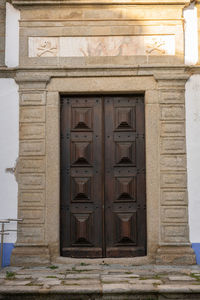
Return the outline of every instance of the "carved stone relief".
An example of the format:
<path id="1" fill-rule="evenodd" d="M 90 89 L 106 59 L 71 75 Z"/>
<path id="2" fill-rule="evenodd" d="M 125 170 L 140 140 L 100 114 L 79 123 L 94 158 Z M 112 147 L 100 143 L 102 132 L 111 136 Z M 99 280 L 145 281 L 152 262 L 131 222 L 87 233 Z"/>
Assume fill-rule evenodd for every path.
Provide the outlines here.
<path id="1" fill-rule="evenodd" d="M 86 37 L 29 37 L 29 57 L 77 57 L 100 56 L 122 56 L 145 55 L 175 55 L 175 35 L 163 35 L 161 36 L 108 36 Z"/>

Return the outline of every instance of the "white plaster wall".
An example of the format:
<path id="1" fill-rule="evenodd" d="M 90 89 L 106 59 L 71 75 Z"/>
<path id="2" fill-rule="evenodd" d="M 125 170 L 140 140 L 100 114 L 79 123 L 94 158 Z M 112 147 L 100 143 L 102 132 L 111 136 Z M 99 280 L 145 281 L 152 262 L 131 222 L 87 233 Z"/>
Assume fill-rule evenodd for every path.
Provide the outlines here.
<path id="1" fill-rule="evenodd" d="M 1 144 L 0 151 L 0 219 L 15 218 L 17 217 L 17 184 L 14 175 L 6 172 L 6 168 L 12 168 L 15 164 L 15 162 L 18 156 L 18 120 L 19 116 L 18 105 L 18 87 L 13 79 L 0 79 L 0 140 Z M 11 233 L 10 235 L 5 237 L 5 242 L 15 242 L 16 233 Z M 5 228 L 16 228 L 15 222 Z"/>
<path id="2" fill-rule="evenodd" d="M 186 85 L 186 131 L 187 153 L 188 181 L 189 210 L 190 239 L 191 243 L 200 243 L 200 74 L 191 76 Z"/>
<path id="3" fill-rule="evenodd" d="M 192 3 L 188 8 L 184 9 L 183 16 L 184 16 L 185 24 L 184 28 L 185 30 L 185 64 L 190 65 L 196 64 L 198 60 L 198 33 L 197 10 L 194 3 Z"/>
<path id="4" fill-rule="evenodd" d="M 19 10 L 15 9 L 11 4 L 7 3 L 6 4 L 6 43 L 5 60 L 5 64 L 9 67 L 14 67 L 18 66 L 19 62 L 19 24 L 20 14 Z"/>
<path id="5" fill-rule="evenodd" d="M 13 168 L 18 155 L 18 120 L 19 118 L 18 87 L 13 79 L 0 79 L 0 141 L 1 145 L 0 150 L 0 219 L 15 218 L 17 217 L 17 184 L 14 175 L 6 172 L 6 168 Z M 19 23 L 20 13 L 11 4 L 7 3 L 6 6 L 6 41 L 5 64 L 9 67 L 14 67 L 18 66 L 19 56 Z M 5 242 L 14 243 L 16 240 L 16 233 L 12 232 L 7 236 L 5 236 Z M 16 229 L 16 222 L 5 225 L 7 229 Z"/>

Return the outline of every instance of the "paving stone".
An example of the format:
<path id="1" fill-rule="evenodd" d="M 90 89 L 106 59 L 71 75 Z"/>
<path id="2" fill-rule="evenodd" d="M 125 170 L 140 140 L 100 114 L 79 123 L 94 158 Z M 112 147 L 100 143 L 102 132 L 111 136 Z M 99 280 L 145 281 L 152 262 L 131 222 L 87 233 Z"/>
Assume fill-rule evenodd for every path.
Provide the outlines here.
<path id="1" fill-rule="evenodd" d="M 101 270 L 101 266 L 99 265 L 85 265 L 87 266 L 76 265 L 75 268 L 77 270 L 81 270 L 81 271 L 85 270 L 83 271 L 92 270 L 96 270 L 94 271 L 98 270 Z"/>
<path id="2" fill-rule="evenodd" d="M 18 285 L 22 286 L 26 286 L 26 285 L 31 283 L 31 281 L 29 280 L 23 281 L 19 280 L 21 281 L 15 280 L 5 280 L 4 283 L 4 285 L 11 286 L 20 286 Z"/>
<path id="3" fill-rule="evenodd" d="M 153 284 L 151 285 L 158 284 L 162 284 L 162 281 L 161 280 L 153 279 L 146 279 L 144 280 L 140 280 L 138 281 L 142 284 Z"/>
<path id="4" fill-rule="evenodd" d="M 174 281 L 190 281 L 195 280 L 191 277 L 187 276 L 169 276 L 169 278 L 168 276 L 169 280 Z"/>
<path id="5" fill-rule="evenodd" d="M 102 290 L 102 288 L 100 284 L 98 285 L 96 284 L 95 286 L 91 286 L 89 285 L 85 286 L 75 285 L 66 285 L 56 286 L 51 289 L 51 291 L 58 291 L 63 293 L 66 292 L 70 293 L 73 292 L 74 294 L 89 293 L 100 293 Z"/>
<path id="6" fill-rule="evenodd" d="M 67 279 L 69 280 L 64 280 L 63 279 L 62 284 L 67 285 L 91 285 L 93 286 L 97 284 L 100 284 L 100 281 L 94 280 L 96 279 L 92 280 L 93 279 L 87 280 L 81 279 L 77 280 L 73 280 Z"/>
<path id="7" fill-rule="evenodd" d="M 124 282 L 128 282 L 128 278 L 119 277 L 115 278 L 117 277 L 111 277 L 113 276 L 106 278 L 102 277 L 101 280 L 101 282 L 106 283 L 110 283 L 121 282 L 119 283 Z"/>
<path id="8" fill-rule="evenodd" d="M 48 278 L 40 277 L 42 278 L 38 278 L 37 281 L 39 283 L 44 283 L 50 285 L 56 285 L 61 284 L 61 280 L 60 280 L 56 278 Z"/>
<path id="9" fill-rule="evenodd" d="M 107 274 L 109 275 L 103 275 L 103 277 L 108 278 L 138 278 L 141 276 L 134 274 L 113 274 L 115 275 L 111 274 Z"/>
<path id="10" fill-rule="evenodd" d="M 88 274 L 86 273 L 82 273 L 80 274 L 68 274 L 66 275 L 66 279 L 91 279 L 89 278 L 95 279 L 99 279 L 100 277 L 100 275 L 98 274 L 90 274 L 92 273 Z"/>

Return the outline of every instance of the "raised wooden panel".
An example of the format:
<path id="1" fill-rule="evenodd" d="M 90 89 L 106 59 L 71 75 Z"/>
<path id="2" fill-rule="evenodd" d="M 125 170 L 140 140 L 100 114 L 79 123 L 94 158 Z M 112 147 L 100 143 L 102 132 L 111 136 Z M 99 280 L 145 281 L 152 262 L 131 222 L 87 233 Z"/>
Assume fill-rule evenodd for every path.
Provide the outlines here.
<path id="1" fill-rule="evenodd" d="M 91 201 L 91 178 L 77 177 L 78 178 L 74 177 L 72 179 L 72 202 L 83 202 Z"/>
<path id="2" fill-rule="evenodd" d="M 85 142 L 87 143 L 81 142 L 73 142 L 72 145 L 71 156 L 71 160 L 72 164 L 77 165 L 90 165 L 92 161 L 92 155 L 91 151 L 92 151 L 91 147 L 91 143 Z"/>
<path id="3" fill-rule="evenodd" d="M 116 197 L 115 201 L 124 201 L 122 202 L 131 201 L 136 201 L 136 179 L 134 176 L 133 178 L 129 177 L 124 177 L 120 178 L 120 177 L 115 179 L 115 185 Z"/>
<path id="4" fill-rule="evenodd" d="M 73 129 L 82 130 L 92 129 L 92 109 L 90 108 L 79 108 L 73 107 L 72 110 L 72 127 Z"/>
<path id="5" fill-rule="evenodd" d="M 128 164 L 135 165 L 135 148 L 133 143 L 125 142 L 123 143 L 116 143 L 116 164 Z"/>
<path id="6" fill-rule="evenodd" d="M 71 217 L 71 245 L 78 246 L 92 246 L 92 229 L 94 224 L 93 223 L 93 219 L 92 214 L 88 213 L 79 213 L 75 214 L 72 214 Z"/>
<path id="7" fill-rule="evenodd" d="M 130 213 L 124 212 L 126 213 L 116 213 L 115 217 L 116 239 L 116 245 L 119 246 L 126 246 L 135 245 L 137 240 L 136 233 L 136 214 L 134 213 Z"/>
<path id="8" fill-rule="evenodd" d="M 116 129 L 121 130 L 125 130 L 130 129 L 135 130 L 135 111 L 133 108 L 127 107 L 119 107 L 115 109 L 115 125 Z"/>

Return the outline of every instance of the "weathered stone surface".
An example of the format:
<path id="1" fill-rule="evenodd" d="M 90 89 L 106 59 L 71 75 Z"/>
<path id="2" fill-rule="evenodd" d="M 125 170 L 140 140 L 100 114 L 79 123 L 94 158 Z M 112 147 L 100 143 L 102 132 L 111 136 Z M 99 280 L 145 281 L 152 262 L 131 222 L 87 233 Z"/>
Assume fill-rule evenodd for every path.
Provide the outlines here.
<path id="1" fill-rule="evenodd" d="M 43 224 L 44 222 L 44 213 L 43 209 L 38 209 L 30 207 L 31 208 L 24 208 L 22 207 L 20 211 L 20 218 L 24 219 L 23 220 L 23 224 L 35 224 L 33 223 L 39 224 Z"/>
<path id="2" fill-rule="evenodd" d="M 189 242 L 188 239 L 188 225 L 183 223 L 183 224 L 178 225 L 176 224 L 170 224 L 164 225 L 163 223 L 161 230 L 161 240 L 164 242 L 169 243 L 167 242 L 178 243 L 185 243 Z M 171 223 L 173 223 L 172 221 Z"/>
<path id="3" fill-rule="evenodd" d="M 182 276 L 184 275 L 180 276 L 169 276 L 169 278 L 168 276 L 169 280 L 174 281 L 191 281 L 192 278 L 188 276 Z"/>
<path id="4" fill-rule="evenodd" d="M 161 173 L 161 186 L 162 188 L 173 187 L 178 188 L 182 188 L 186 187 L 187 178 L 186 177 L 186 173 Z"/>
<path id="5" fill-rule="evenodd" d="M 39 191 L 31 190 L 23 191 L 25 190 L 20 190 L 19 196 L 19 200 L 20 206 L 32 206 L 30 207 L 36 206 L 36 207 L 40 206 L 44 206 L 45 202 L 45 192 L 41 190 Z"/>
<path id="6" fill-rule="evenodd" d="M 187 203 L 187 194 L 186 190 L 173 191 L 171 190 L 162 190 L 161 193 L 161 204 L 164 205 L 171 205 L 169 206 L 178 205 L 186 205 Z"/>
<path id="7" fill-rule="evenodd" d="M 161 105 L 161 110 L 160 112 L 161 120 L 183 120 L 185 116 L 185 112 L 184 107 L 183 105 Z"/>
<path id="8" fill-rule="evenodd" d="M 45 101 L 46 101 L 45 97 L 45 93 L 43 92 L 44 93 L 37 92 L 37 89 L 36 92 L 22 93 L 21 92 L 20 103 L 22 105 L 45 105 Z"/>
<path id="9" fill-rule="evenodd" d="M 22 106 L 20 109 L 20 120 L 21 124 L 23 122 L 31 123 L 40 122 L 45 122 L 45 107 L 43 106 Z"/>
<path id="10" fill-rule="evenodd" d="M 21 123 L 20 126 L 20 130 L 19 135 L 20 133 L 20 139 L 26 140 L 37 139 L 43 139 L 45 136 L 45 125 L 42 123 L 30 123 L 32 124 L 26 123 Z"/>
<path id="11" fill-rule="evenodd" d="M 19 151 L 20 155 L 27 156 L 37 156 L 44 155 L 45 153 L 45 141 L 43 140 L 29 140 L 23 141 L 25 140 L 21 141 L 20 140 L 19 147 Z"/>
<path id="12" fill-rule="evenodd" d="M 45 175 L 40 173 L 32 173 L 34 174 L 29 173 L 27 174 L 19 174 L 18 177 L 18 181 L 21 189 L 28 190 L 35 190 L 44 189 L 45 185 Z"/>
<path id="13" fill-rule="evenodd" d="M 186 159 L 185 155 L 163 155 L 162 154 L 160 163 L 161 165 L 161 170 L 186 170 Z"/>
<path id="14" fill-rule="evenodd" d="M 183 136 L 184 138 L 185 134 L 185 130 L 184 123 L 172 122 L 162 122 L 161 125 L 161 136 Z"/>
<path id="15" fill-rule="evenodd" d="M 161 153 L 164 154 L 184 154 L 186 152 L 185 145 L 185 138 L 179 138 L 175 137 L 177 138 L 161 138 Z"/>
<path id="16" fill-rule="evenodd" d="M 171 207 L 161 207 L 161 214 L 162 222 L 165 223 L 185 223 L 187 222 L 188 212 L 187 207 L 173 206 Z"/>
<path id="17" fill-rule="evenodd" d="M 38 157 L 20 157 L 18 163 L 18 171 L 21 173 L 44 173 L 45 171 L 45 157 L 40 156 Z"/>

